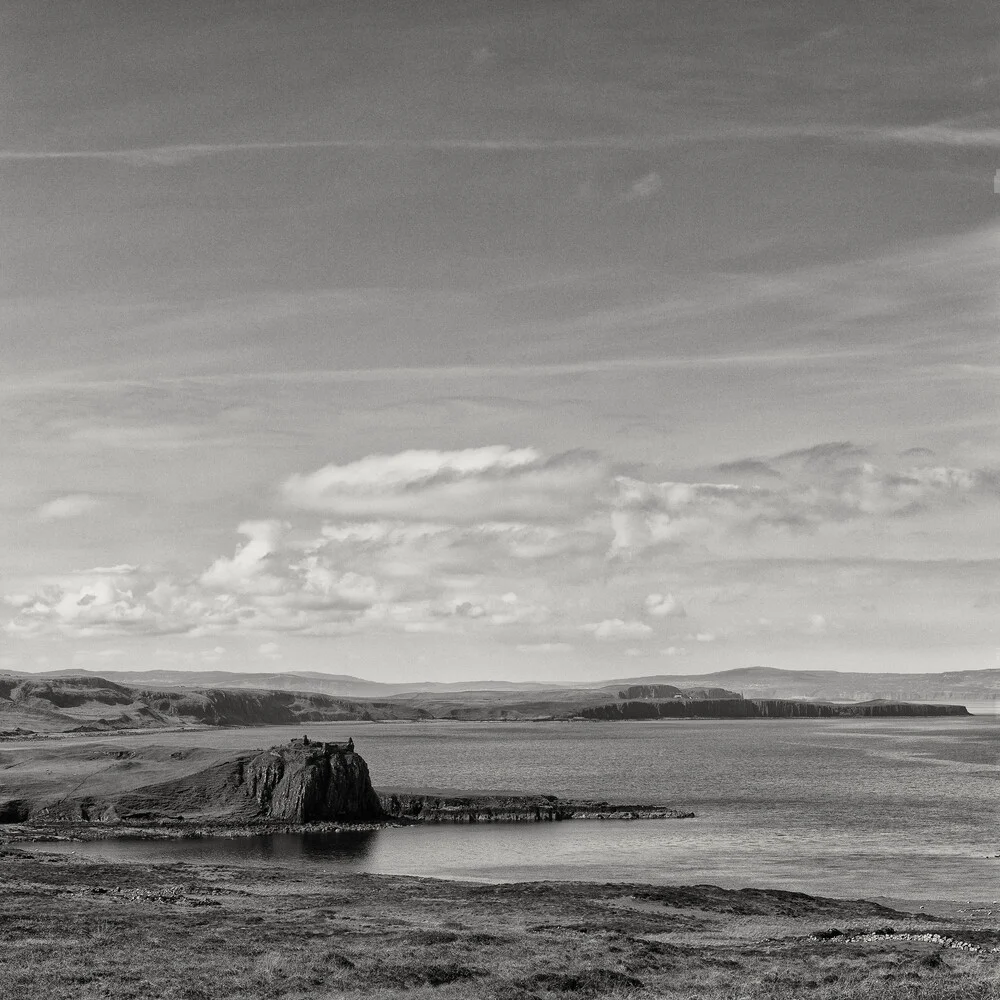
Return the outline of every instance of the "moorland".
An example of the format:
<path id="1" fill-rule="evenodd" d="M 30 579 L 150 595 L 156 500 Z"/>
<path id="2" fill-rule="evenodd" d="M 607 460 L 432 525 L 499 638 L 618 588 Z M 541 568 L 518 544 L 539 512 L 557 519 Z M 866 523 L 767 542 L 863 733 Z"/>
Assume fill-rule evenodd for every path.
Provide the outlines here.
<path id="1" fill-rule="evenodd" d="M 26 997 L 191 1000 L 358 1000 L 365 998 L 528 1000 L 592 998 L 706 1000 L 790 1000 L 794 998 L 880 1000 L 994 1000 L 1000 996 L 1000 930 L 983 909 L 938 915 L 896 911 L 870 902 L 831 900 L 778 891 L 574 883 L 483 884 L 388 876 L 322 873 L 273 865 L 249 867 L 210 865 L 122 865 L 0 848 L 0 1000 Z"/>
<path id="2" fill-rule="evenodd" d="M 710 719 L 880 717 L 968 714 L 963 706 L 952 704 L 915 704 L 891 698 L 848 703 L 817 699 L 753 697 L 721 687 L 682 687 L 664 682 L 618 683 L 593 688 L 473 687 L 459 690 L 402 692 L 379 699 L 348 698 L 309 690 L 279 690 L 238 686 L 201 688 L 182 685 L 126 684 L 94 674 L 42 675 L 0 674 L 0 739 L 61 732 L 80 733 L 196 726 L 260 726 L 356 720 L 370 721 L 447 719 L 456 721 L 605 720 L 663 718 L 695 718 Z"/>

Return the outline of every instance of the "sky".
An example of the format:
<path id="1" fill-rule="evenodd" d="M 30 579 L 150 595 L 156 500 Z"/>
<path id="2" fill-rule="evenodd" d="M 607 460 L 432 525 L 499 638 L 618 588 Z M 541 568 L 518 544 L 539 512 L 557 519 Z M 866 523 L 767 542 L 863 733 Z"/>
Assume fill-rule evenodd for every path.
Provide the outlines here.
<path id="1" fill-rule="evenodd" d="M 116 3 L 109 0 L 1 0 L 0 34 L 0 670 L 135 669 L 319 670 L 385 680 L 561 680 L 705 672 L 757 664 L 788 668 L 938 671 L 1000 666 L 1000 280 L 1000 11 L 991 0 L 731 4 L 700 0 L 478 0 Z"/>

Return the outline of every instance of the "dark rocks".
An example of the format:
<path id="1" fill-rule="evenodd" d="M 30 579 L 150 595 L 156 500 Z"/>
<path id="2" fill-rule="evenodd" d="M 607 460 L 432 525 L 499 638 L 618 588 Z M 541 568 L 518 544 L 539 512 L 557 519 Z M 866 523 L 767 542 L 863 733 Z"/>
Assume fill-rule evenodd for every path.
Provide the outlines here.
<path id="1" fill-rule="evenodd" d="M 371 784 L 367 764 L 358 754 L 336 744 L 295 741 L 290 744 L 259 753 L 242 764 L 242 775 L 247 794 L 259 804 L 261 817 L 299 823 L 323 821 L 373 821 L 383 818 L 382 806 Z"/>
<path id="2" fill-rule="evenodd" d="M 67 798 L 31 811 L 31 822 L 95 822 L 105 824 L 158 824 L 183 822 L 193 827 L 206 822 L 219 825 L 299 824 L 323 822 L 370 823 L 385 820 L 378 797 L 373 789 L 365 760 L 342 744 L 297 741 L 246 754 L 186 776 L 106 798 Z"/>
<path id="3" fill-rule="evenodd" d="M 902 702 L 878 701 L 850 704 L 784 699 L 723 699 L 691 700 L 673 698 L 667 701 L 628 701 L 584 708 L 580 712 L 584 718 L 602 720 L 645 720 L 667 718 L 741 719 L 788 718 L 897 717 L 966 716 L 970 713 L 964 706 L 954 705 L 914 704 Z"/>
<path id="4" fill-rule="evenodd" d="M 550 795 L 466 795 L 446 796 L 398 792 L 379 795 L 385 816 L 402 822 L 431 824 L 520 823 L 555 822 L 577 819 L 610 819 L 621 820 L 691 818 L 695 814 L 655 805 L 629 805 L 583 800 L 562 800 Z"/>
<path id="5" fill-rule="evenodd" d="M 30 815 L 31 807 L 29 801 L 18 799 L 10 799 L 12 800 L 0 801 L 0 824 L 11 824 L 22 823 L 26 821 Z"/>

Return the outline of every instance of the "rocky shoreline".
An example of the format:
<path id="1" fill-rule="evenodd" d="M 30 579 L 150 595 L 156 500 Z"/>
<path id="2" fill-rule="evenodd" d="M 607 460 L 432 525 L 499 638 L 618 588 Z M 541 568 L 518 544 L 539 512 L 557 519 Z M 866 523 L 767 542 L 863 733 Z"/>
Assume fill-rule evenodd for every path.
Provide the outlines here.
<path id="1" fill-rule="evenodd" d="M 579 820 L 609 820 L 678 819 L 693 818 L 695 814 L 660 805 L 614 804 L 603 801 L 579 800 L 562 800 L 550 795 L 521 796 L 513 795 L 465 795 L 445 796 L 430 794 L 396 792 L 380 794 L 382 807 L 387 816 L 404 823 L 440 824 L 445 823 L 525 823 Z"/>
<path id="2" fill-rule="evenodd" d="M 589 800 L 561 800 L 553 796 L 526 796 L 504 795 L 447 797 L 394 792 L 380 795 L 385 814 L 384 820 L 369 822 L 325 821 L 295 822 L 260 820 L 245 822 L 209 821 L 166 816 L 143 818 L 129 817 L 88 821 L 79 819 L 45 820 L 5 825 L 0 831 L 0 844 L 131 839 L 164 840 L 171 839 L 234 838 L 288 834 L 316 834 L 365 831 L 422 825 L 568 822 L 573 821 L 626 821 L 694 818 L 695 813 L 659 805 L 616 804 Z"/>

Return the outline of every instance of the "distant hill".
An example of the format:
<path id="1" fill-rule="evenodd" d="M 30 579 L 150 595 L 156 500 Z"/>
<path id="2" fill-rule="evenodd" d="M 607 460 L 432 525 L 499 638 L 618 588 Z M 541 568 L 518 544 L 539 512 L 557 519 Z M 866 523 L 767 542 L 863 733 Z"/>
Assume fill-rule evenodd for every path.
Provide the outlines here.
<path id="1" fill-rule="evenodd" d="M 55 678 L 89 676 L 114 677 L 119 683 L 142 687 L 262 689 L 284 691 L 309 691 L 341 698 L 383 698 L 398 694 L 422 692 L 437 693 L 468 690 L 485 691 L 531 691 L 563 687 L 559 684 L 484 680 L 449 683 L 422 681 L 395 683 L 383 683 L 348 675 L 311 672 L 291 673 L 247 673 L 226 671 L 138 670 L 106 670 L 101 673 L 77 669 L 40 672 L 22 676 Z"/>
<path id="2" fill-rule="evenodd" d="M 987 702 L 1000 698 L 1000 669 L 992 669 L 913 674 L 791 670 L 755 666 L 728 670 L 702 675 L 660 675 L 619 681 L 613 686 L 667 684 L 683 687 L 716 685 L 739 692 L 748 698 L 802 698 L 820 700 L 857 702 L 875 700 L 954 703 Z"/>
<path id="3" fill-rule="evenodd" d="M 148 673 L 116 672 L 113 680 L 89 672 L 34 674 L 0 673 L 0 734 L 104 731 L 202 725 L 217 726 L 257 726 L 355 720 L 403 720 L 506 721 L 585 718 L 599 719 L 692 717 L 711 718 L 786 717 L 838 715 L 929 714 L 920 705 L 994 704 L 1000 693 L 1000 671 L 990 670 L 917 675 L 842 673 L 831 671 L 789 671 L 755 667 L 704 675 L 643 677 L 594 685 L 553 685 L 500 682 L 381 684 L 345 675 L 183 673 L 175 671 Z M 212 678 L 219 683 L 210 687 L 156 684 L 180 676 L 187 680 Z M 853 706 L 850 711 L 797 709 L 795 703 Z M 144 684 L 122 682 L 140 675 Z M 750 702 L 766 707 L 757 713 Z"/>
<path id="4" fill-rule="evenodd" d="M 418 680 L 384 684 L 349 675 L 311 672 L 291 673 L 245 673 L 224 671 L 136 670 L 104 672 L 100 675 L 79 670 L 16 675 L 35 679 L 88 676 L 113 678 L 117 683 L 146 688 L 212 688 L 320 693 L 339 699 L 380 700 L 420 695 L 428 705 L 453 701 L 457 704 L 479 703 L 485 694 L 507 700 L 542 702 L 572 700 L 581 695 L 586 702 L 595 691 L 615 698 L 629 687 L 667 686 L 713 699 L 717 688 L 755 698 L 803 698 L 834 701 L 899 700 L 903 701 L 988 702 L 1000 698 L 1000 669 L 917 674 L 792 670 L 756 666 L 696 675 L 660 675 L 582 682 L 517 682 L 485 680 L 445 683 Z"/>
<path id="5" fill-rule="evenodd" d="M 233 726 L 283 725 L 316 721 L 418 719 L 429 714 L 397 703 L 352 701 L 309 692 L 285 692 L 264 690 L 198 689 L 155 689 L 130 687 L 90 674 L 46 678 L 0 675 L 0 733 L 33 732 L 96 732 L 126 729 L 149 729 L 190 725 Z"/>

